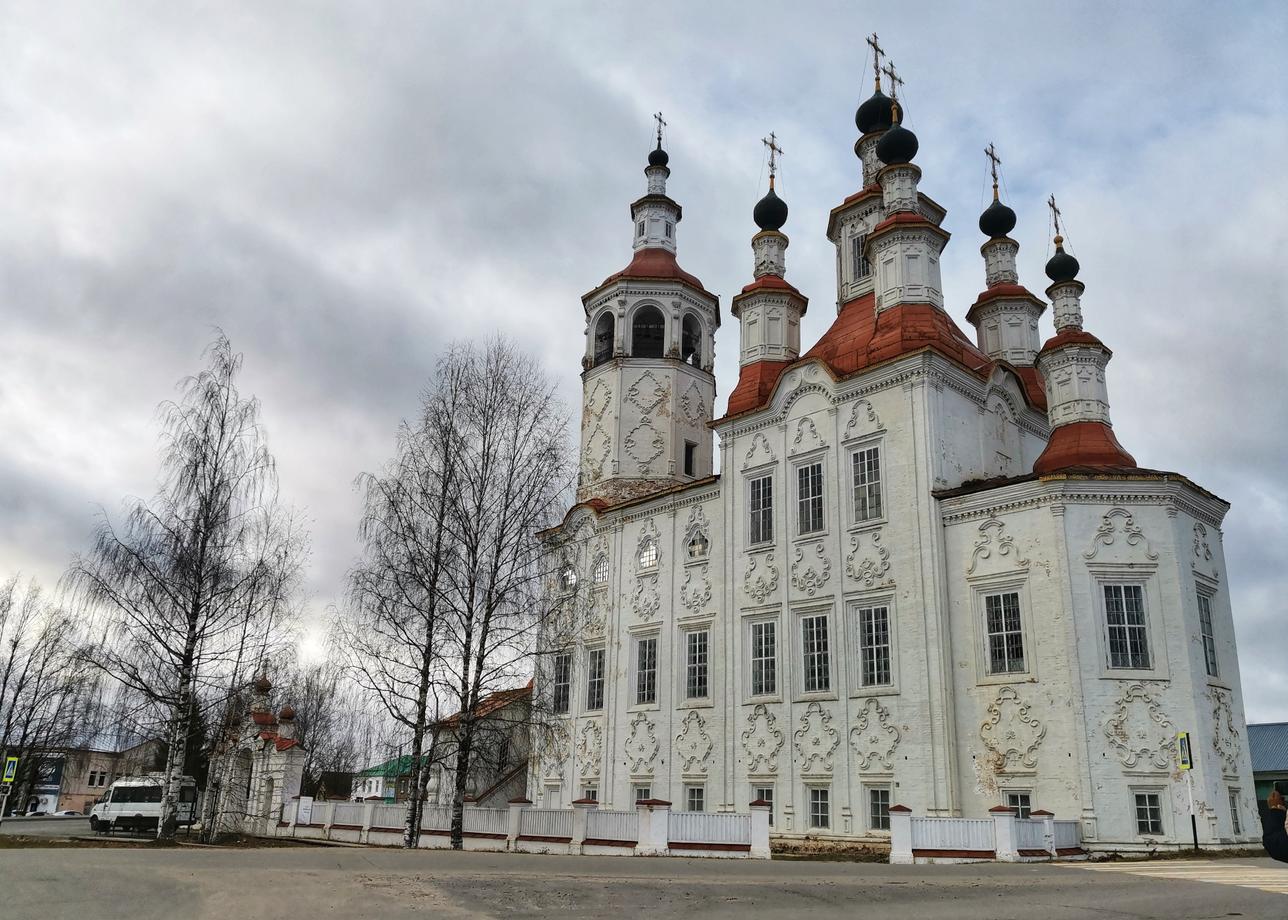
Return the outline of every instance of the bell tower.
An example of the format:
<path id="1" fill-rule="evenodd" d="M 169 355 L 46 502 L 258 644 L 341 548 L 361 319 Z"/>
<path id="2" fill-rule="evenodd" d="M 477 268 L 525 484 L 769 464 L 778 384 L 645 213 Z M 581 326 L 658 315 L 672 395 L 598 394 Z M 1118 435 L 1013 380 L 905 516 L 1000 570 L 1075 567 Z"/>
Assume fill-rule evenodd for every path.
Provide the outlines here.
<path id="1" fill-rule="evenodd" d="M 698 278 L 681 269 L 675 257 L 682 207 L 668 196 L 669 157 L 662 145 L 665 120 L 657 113 L 657 144 L 647 157 L 645 194 L 630 205 L 634 255 L 628 267 L 610 276 L 582 298 L 586 320 L 580 460 L 577 501 L 599 500 L 613 504 L 712 475 L 713 461 L 711 422 L 715 395 L 714 336 L 721 322 L 718 298 L 705 290 Z"/>

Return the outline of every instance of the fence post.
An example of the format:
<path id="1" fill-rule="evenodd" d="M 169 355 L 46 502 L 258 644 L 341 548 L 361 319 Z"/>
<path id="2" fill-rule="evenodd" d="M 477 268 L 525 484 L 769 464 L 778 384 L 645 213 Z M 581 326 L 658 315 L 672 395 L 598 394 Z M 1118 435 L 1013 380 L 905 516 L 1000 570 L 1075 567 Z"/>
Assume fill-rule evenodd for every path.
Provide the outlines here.
<path id="1" fill-rule="evenodd" d="M 1057 854 L 1054 823 L 1055 815 L 1049 811 L 1043 810 L 1035 810 L 1030 813 L 1031 818 L 1040 819 L 1044 821 L 1044 836 L 1048 851 L 1052 859 L 1056 858 Z"/>
<path id="2" fill-rule="evenodd" d="M 522 813 L 524 809 L 531 806 L 532 802 L 524 797 L 518 797 L 509 800 L 508 830 L 507 849 L 517 850 L 517 839 L 521 832 Z"/>
<path id="3" fill-rule="evenodd" d="M 293 837 L 295 833 L 295 829 L 298 819 L 300 800 L 300 795 L 292 796 L 291 813 L 289 824 L 290 829 L 289 836 Z"/>
<path id="4" fill-rule="evenodd" d="M 889 864 L 913 864 L 914 860 L 911 818 L 911 809 L 905 806 L 897 804 L 888 809 L 889 813 L 891 837 L 891 847 L 889 859 Z"/>
<path id="5" fill-rule="evenodd" d="M 990 815 L 994 822 L 994 843 L 995 859 L 999 861 L 1018 861 L 1016 816 L 1018 811 L 1014 807 L 998 805 L 990 809 Z"/>
<path id="6" fill-rule="evenodd" d="M 669 817 L 671 805 L 669 801 L 657 799 L 646 799 L 636 803 L 638 819 L 638 839 L 635 853 L 639 855 L 667 855 L 669 841 Z"/>
<path id="7" fill-rule="evenodd" d="M 599 802 L 595 799 L 581 798 L 572 802 L 573 810 L 573 818 L 572 837 L 570 843 L 570 853 L 580 853 L 585 839 L 587 835 L 588 815 L 591 810 L 597 808 Z"/>
<path id="8" fill-rule="evenodd" d="M 369 839 L 370 829 L 373 823 L 374 811 L 376 804 L 374 801 L 365 802 L 364 809 L 363 823 L 359 838 L 360 842 L 365 843 L 369 843 Z"/>
<path id="9" fill-rule="evenodd" d="M 763 799 L 758 799 L 749 803 L 750 819 L 750 841 L 751 847 L 748 855 L 752 858 L 771 858 L 769 843 L 769 824 L 771 804 Z"/>
<path id="10" fill-rule="evenodd" d="M 328 802 L 327 809 L 323 829 L 323 838 L 329 840 L 331 828 L 333 821 L 336 802 Z"/>

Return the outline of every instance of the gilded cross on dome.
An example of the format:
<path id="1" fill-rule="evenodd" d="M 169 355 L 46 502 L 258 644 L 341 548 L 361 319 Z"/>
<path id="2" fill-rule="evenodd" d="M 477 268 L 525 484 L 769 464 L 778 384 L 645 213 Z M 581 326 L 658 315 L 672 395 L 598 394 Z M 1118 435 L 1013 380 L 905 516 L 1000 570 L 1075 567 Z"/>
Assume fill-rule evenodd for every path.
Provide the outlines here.
<path id="1" fill-rule="evenodd" d="M 991 162 L 991 171 L 994 202 L 999 200 L 998 187 L 998 168 L 1001 164 L 1000 158 L 997 156 L 994 144 L 990 142 L 989 146 L 985 150 L 986 155 Z"/>
<path id="2" fill-rule="evenodd" d="M 877 33 L 874 33 L 865 40 L 873 52 L 873 63 L 875 82 L 875 88 L 878 93 L 881 89 L 881 58 L 885 56 L 884 50 L 879 46 Z"/>
<path id="3" fill-rule="evenodd" d="M 890 79 L 891 90 L 890 97 L 891 95 L 892 122 L 896 123 L 899 122 L 899 108 L 897 100 L 898 88 L 904 84 L 903 79 L 899 77 L 895 68 L 894 62 L 890 61 L 888 65 L 881 70 Z"/>
<path id="4" fill-rule="evenodd" d="M 657 124 L 656 133 L 658 146 L 660 149 L 662 142 L 662 137 L 663 129 L 667 126 L 667 122 L 665 121 L 661 112 L 659 111 L 658 113 L 654 113 L 653 117 Z"/>
<path id="5" fill-rule="evenodd" d="M 1061 212 L 1057 206 L 1053 193 L 1049 198 L 1047 203 L 1052 214 L 1054 229 L 1055 240 L 1057 244 L 1063 242 L 1061 234 L 1060 223 Z"/>
<path id="6" fill-rule="evenodd" d="M 783 150 L 777 143 L 775 133 L 772 132 L 767 138 L 763 138 L 762 142 L 769 150 L 769 173 L 770 187 L 773 188 L 776 170 L 777 157 L 783 154 Z"/>

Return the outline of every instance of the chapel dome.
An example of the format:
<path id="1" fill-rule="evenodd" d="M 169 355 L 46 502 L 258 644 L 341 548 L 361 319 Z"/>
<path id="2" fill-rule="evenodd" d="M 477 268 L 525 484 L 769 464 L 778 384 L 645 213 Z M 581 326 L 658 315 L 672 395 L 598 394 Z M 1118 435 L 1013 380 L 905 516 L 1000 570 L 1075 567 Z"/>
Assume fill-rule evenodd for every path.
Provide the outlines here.
<path id="1" fill-rule="evenodd" d="M 771 187 L 766 195 L 756 204 L 753 214 L 754 221 L 763 231 L 778 231 L 786 222 L 788 215 L 788 206 L 776 193 Z"/>
<path id="2" fill-rule="evenodd" d="M 979 227 L 982 233 L 991 238 L 1005 237 L 1016 225 L 1016 215 L 1012 209 L 995 199 L 979 218 Z"/>
<path id="3" fill-rule="evenodd" d="M 1046 264 L 1045 271 L 1049 278 L 1055 283 L 1074 280 L 1079 272 L 1080 266 L 1078 260 L 1064 250 L 1061 237 L 1056 237 L 1056 252 Z"/>
<path id="4" fill-rule="evenodd" d="M 878 88 L 873 95 L 861 104 L 856 112 L 855 121 L 861 134 L 888 130 L 894 122 L 902 120 L 902 111 L 896 117 L 892 112 L 892 100 Z"/>
<path id="5" fill-rule="evenodd" d="M 915 156 L 919 148 L 919 143 L 914 133 L 900 124 L 895 124 L 881 136 L 876 149 L 878 158 L 887 165 L 896 165 L 910 163 Z"/>
<path id="6" fill-rule="evenodd" d="M 669 161 L 669 155 L 660 145 L 650 152 L 648 158 L 648 162 L 649 166 L 659 166 L 666 167 Z"/>

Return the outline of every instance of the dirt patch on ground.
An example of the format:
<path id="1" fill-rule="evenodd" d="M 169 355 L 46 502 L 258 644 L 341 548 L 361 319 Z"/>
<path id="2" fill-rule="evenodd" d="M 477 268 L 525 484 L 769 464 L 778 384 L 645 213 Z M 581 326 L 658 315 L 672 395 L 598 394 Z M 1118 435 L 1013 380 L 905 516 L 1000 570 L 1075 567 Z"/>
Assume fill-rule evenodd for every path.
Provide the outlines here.
<path id="1" fill-rule="evenodd" d="M 886 863 L 889 857 L 889 848 L 885 847 L 808 838 L 802 840 L 780 841 L 771 841 L 771 854 L 773 859 L 794 860 L 839 861 Z"/>
<path id="2" fill-rule="evenodd" d="M 131 848 L 166 846 L 174 846 L 168 843 L 159 844 L 154 840 L 121 837 L 115 838 L 103 837 L 99 838 L 5 835 L 0 837 L 0 849 L 55 848 L 83 848 L 106 847 Z"/>
<path id="3" fill-rule="evenodd" d="M 1201 849 L 1197 851 L 1189 849 L 1141 852 L 1129 852 L 1093 853 L 1091 857 L 1092 861 L 1129 862 L 1208 859 L 1209 860 L 1254 858 L 1267 856 L 1263 848 L 1218 849 Z"/>

